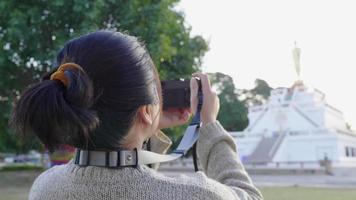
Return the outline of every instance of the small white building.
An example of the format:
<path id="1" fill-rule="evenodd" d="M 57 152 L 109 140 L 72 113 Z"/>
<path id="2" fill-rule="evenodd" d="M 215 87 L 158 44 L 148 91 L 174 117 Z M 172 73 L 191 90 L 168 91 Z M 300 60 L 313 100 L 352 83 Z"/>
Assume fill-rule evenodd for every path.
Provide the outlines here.
<path id="1" fill-rule="evenodd" d="M 342 112 L 333 107 L 326 102 L 325 94 L 318 90 L 306 87 L 301 81 L 297 81 L 291 88 L 278 88 L 271 91 L 271 95 L 265 105 L 250 107 L 248 116 L 249 120 L 249 125 L 243 132 L 230 132 L 236 139 L 241 160 L 246 164 L 283 167 L 284 166 L 299 166 L 320 167 L 320 160 L 327 160 L 331 161 L 333 167 L 347 167 L 356 166 L 356 133 L 351 131 L 347 126 Z"/>

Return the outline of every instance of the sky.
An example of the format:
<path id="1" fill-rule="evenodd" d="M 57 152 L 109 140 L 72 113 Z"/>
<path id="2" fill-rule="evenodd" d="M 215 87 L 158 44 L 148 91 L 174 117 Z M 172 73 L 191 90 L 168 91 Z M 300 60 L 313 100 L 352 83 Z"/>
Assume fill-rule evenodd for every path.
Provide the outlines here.
<path id="1" fill-rule="evenodd" d="M 233 79 L 237 88 L 253 88 L 255 78 L 265 79 L 272 87 L 290 87 L 297 79 L 292 56 L 292 51 L 295 41 L 301 50 L 301 78 L 307 86 L 317 88 L 325 93 L 327 102 L 343 112 L 347 121 L 356 130 L 356 11 L 356 1 L 348 0 L 248 0 L 182 0 L 176 9 L 184 12 L 187 24 L 192 27 L 192 35 L 202 35 L 209 43 L 210 50 L 205 56 L 203 62 L 203 72 L 221 72 L 230 75 Z"/>

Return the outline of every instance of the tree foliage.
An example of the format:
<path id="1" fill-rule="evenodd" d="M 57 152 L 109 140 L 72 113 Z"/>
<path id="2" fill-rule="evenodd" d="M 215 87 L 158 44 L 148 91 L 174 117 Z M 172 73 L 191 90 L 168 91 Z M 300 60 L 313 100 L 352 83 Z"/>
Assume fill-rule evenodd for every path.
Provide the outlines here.
<path id="1" fill-rule="evenodd" d="M 243 99 L 243 100 L 247 106 L 260 105 L 266 102 L 266 101 L 270 95 L 271 91 L 273 88 L 269 86 L 269 84 L 265 81 L 261 79 L 256 79 L 255 82 L 255 86 L 253 89 L 249 90 L 244 89 L 240 91 L 241 95 L 242 95 L 241 99 Z"/>
<path id="2" fill-rule="evenodd" d="M 222 73 L 216 72 L 218 73 L 211 73 L 209 74 L 212 86 L 218 94 L 220 101 L 220 110 L 218 115 L 218 119 L 227 130 L 232 131 L 242 131 L 247 127 L 248 123 L 248 119 L 247 115 L 249 106 L 260 105 L 266 101 L 269 97 L 272 89 L 267 82 L 261 79 L 255 79 L 255 87 L 249 90 L 247 89 L 237 89 L 234 84 L 232 77 L 228 75 Z"/>
<path id="3" fill-rule="evenodd" d="M 0 1 L 0 151 L 18 151 L 22 146 L 8 128 L 7 123 L 12 104 L 26 86 L 38 81 L 41 74 L 51 69 L 53 59 L 56 53 L 66 41 L 79 35 L 100 29 L 111 29 L 126 32 L 143 40 L 153 59 L 162 79 L 188 78 L 192 72 L 200 70 L 201 59 L 208 47 L 204 39 L 199 36 L 191 36 L 190 27 L 186 26 L 183 14 L 173 9 L 179 0 L 98 0 L 94 1 L 88 0 L 30 0 L 24 1 L 14 0 L 12 1 Z M 171 134 L 178 133 L 177 129 L 168 130 Z"/>
<path id="4" fill-rule="evenodd" d="M 220 110 L 218 115 L 218 119 L 222 124 L 226 130 L 233 131 L 240 131 L 244 129 L 248 124 L 247 109 L 244 103 L 239 98 L 238 92 L 234 85 L 232 77 L 222 73 L 217 73 L 209 74 L 212 86 L 218 94 L 220 101 Z"/>

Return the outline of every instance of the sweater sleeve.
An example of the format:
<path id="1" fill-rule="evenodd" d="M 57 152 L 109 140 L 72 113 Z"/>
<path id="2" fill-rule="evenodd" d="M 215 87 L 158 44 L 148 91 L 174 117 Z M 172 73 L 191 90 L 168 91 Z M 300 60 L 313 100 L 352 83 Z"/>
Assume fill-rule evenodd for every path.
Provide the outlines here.
<path id="1" fill-rule="evenodd" d="M 230 191 L 232 196 L 237 197 L 234 199 L 249 200 L 258 200 L 263 199 L 262 195 L 258 189 L 253 184 L 248 174 L 245 170 L 239 158 L 234 140 L 221 125 L 219 121 L 215 121 L 207 124 L 200 128 L 199 137 L 197 144 L 197 153 L 201 167 L 208 178 L 213 179 L 221 183 L 223 187 L 227 187 L 225 191 Z"/>

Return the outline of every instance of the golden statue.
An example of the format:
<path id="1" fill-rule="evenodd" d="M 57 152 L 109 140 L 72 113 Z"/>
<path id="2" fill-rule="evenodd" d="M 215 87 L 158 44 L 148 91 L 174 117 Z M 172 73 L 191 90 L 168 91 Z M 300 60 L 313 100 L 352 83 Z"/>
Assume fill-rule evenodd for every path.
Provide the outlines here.
<path id="1" fill-rule="evenodd" d="M 298 48 L 296 42 L 293 44 L 295 44 L 295 48 L 292 50 L 293 60 L 294 58 L 295 69 L 297 73 L 298 78 L 300 81 L 301 69 L 300 62 L 301 50 L 302 49 Z"/>

